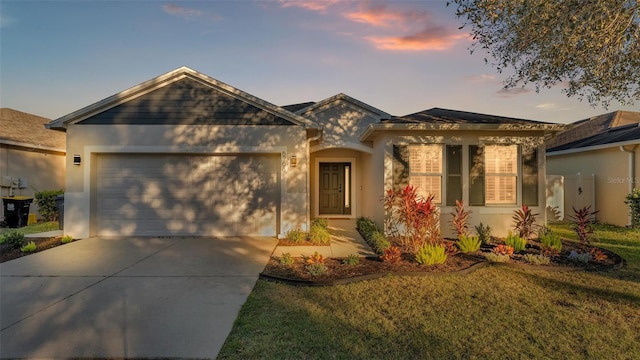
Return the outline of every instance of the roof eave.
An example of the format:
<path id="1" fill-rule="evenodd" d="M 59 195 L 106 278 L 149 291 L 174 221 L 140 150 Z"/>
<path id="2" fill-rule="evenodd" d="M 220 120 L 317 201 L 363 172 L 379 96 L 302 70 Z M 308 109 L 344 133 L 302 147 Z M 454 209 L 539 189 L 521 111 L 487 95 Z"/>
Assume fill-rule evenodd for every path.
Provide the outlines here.
<path id="1" fill-rule="evenodd" d="M 35 144 L 21 142 L 9 140 L 7 139 L 0 139 L 0 143 L 3 144 L 14 146 L 21 147 L 33 150 L 43 150 L 53 152 L 66 153 L 66 149 L 47 146 Z"/>
<path id="2" fill-rule="evenodd" d="M 437 124 L 415 123 L 396 123 L 392 124 L 376 123 L 368 126 L 360 137 L 359 141 L 370 141 L 373 135 L 379 131 L 423 131 L 427 130 L 434 131 L 520 131 L 541 131 L 545 133 L 556 133 L 564 129 L 564 125 L 558 124 L 534 124 L 530 125 L 508 124 Z"/>

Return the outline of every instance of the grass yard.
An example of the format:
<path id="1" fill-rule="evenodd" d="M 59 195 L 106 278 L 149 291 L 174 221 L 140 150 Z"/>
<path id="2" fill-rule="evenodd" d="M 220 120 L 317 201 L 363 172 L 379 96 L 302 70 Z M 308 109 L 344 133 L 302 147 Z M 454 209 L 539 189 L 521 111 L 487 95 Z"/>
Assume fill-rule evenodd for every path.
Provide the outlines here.
<path id="1" fill-rule="evenodd" d="M 59 229 L 59 225 L 57 221 L 52 221 L 50 222 L 40 222 L 33 224 L 20 228 L 4 228 L 0 229 L 0 233 L 8 232 L 11 231 L 16 230 L 25 235 L 30 234 L 45 232 L 51 231 Z"/>
<path id="2" fill-rule="evenodd" d="M 478 358 L 640 359 L 640 232 L 606 226 L 598 226 L 596 245 L 615 251 L 627 260 L 629 266 L 618 271 L 600 273 L 535 271 L 502 267 L 489 267 L 468 274 L 439 277 L 391 277 L 332 287 L 296 287 L 259 280 L 248 300 L 243 307 L 231 333 L 219 355 L 220 359 L 270 358 L 287 359 L 385 359 L 418 358 L 425 359 Z M 568 237 L 570 231 L 568 225 L 556 225 L 553 229 Z"/>

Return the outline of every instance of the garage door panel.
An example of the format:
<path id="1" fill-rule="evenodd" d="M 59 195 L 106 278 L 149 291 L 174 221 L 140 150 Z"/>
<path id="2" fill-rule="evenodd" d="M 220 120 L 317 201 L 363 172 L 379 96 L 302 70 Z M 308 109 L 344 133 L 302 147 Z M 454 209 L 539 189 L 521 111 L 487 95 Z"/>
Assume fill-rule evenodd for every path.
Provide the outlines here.
<path id="1" fill-rule="evenodd" d="M 218 235 L 259 235 L 272 236 L 276 234 L 276 214 L 279 197 L 278 166 L 280 156 L 250 155 L 224 156 L 187 156 L 136 154 L 109 154 L 98 156 L 98 163 L 96 185 L 97 231 L 99 235 L 133 235 L 142 236 L 175 235 L 213 236 Z"/>

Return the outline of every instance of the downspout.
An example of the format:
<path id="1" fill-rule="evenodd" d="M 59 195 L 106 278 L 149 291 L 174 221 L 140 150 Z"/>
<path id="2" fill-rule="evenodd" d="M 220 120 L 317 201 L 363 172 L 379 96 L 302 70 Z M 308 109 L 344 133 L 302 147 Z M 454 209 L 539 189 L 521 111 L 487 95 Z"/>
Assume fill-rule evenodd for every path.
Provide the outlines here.
<path id="1" fill-rule="evenodd" d="M 619 147 L 620 151 L 628 153 L 628 167 L 629 171 L 628 178 L 629 194 L 633 193 L 635 181 L 635 150 L 638 145 L 634 145 L 632 149 L 628 150 L 622 145 Z M 631 226 L 632 222 L 631 216 L 631 212 L 629 210 L 628 221 L 628 226 Z"/>
<path id="2" fill-rule="evenodd" d="M 307 191 L 307 223 L 309 226 L 311 219 L 311 196 L 310 190 L 311 192 L 310 181 L 311 181 L 310 176 L 311 166 L 312 168 L 310 152 L 311 142 L 316 141 L 321 139 L 323 135 L 323 128 L 318 128 L 318 133 L 317 135 L 307 139 L 307 169 L 306 173 Z M 308 225 L 308 230 L 310 229 Z"/>

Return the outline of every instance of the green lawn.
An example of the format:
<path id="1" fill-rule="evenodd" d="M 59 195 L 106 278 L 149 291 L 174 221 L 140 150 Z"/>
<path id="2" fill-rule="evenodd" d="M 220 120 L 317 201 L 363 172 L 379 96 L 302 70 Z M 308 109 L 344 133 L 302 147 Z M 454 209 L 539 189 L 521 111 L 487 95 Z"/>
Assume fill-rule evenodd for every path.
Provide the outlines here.
<path id="1" fill-rule="evenodd" d="M 487 358 L 640 359 L 640 232 L 599 225 L 596 244 L 621 254 L 628 262 L 628 267 L 621 270 L 601 273 L 536 271 L 498 267 L 484 268 L 466 275 L 454 275 L 442 277 L 391 277 L 339 286 L 318 288 L 289 286 L 260 280 L 242 309 L 232 331 L 219 355 L 221 359 L 271 358 L 284 359 L 412 359 Z M 553 228 L 567 237 L 568 226 L 560 225 Z"/>
<path id="2" fill-rule="evenodd" d="M 15 229 L 13 228 L 4 228 L 0 229 L 0 233 L 3 233 L 15 230 L 25 235 L 51 231 L 59 229 L 59 225 L 57 221 L 53 221 L 49 222 L 40 222 L 33 224 L 20 228 Z"/>

